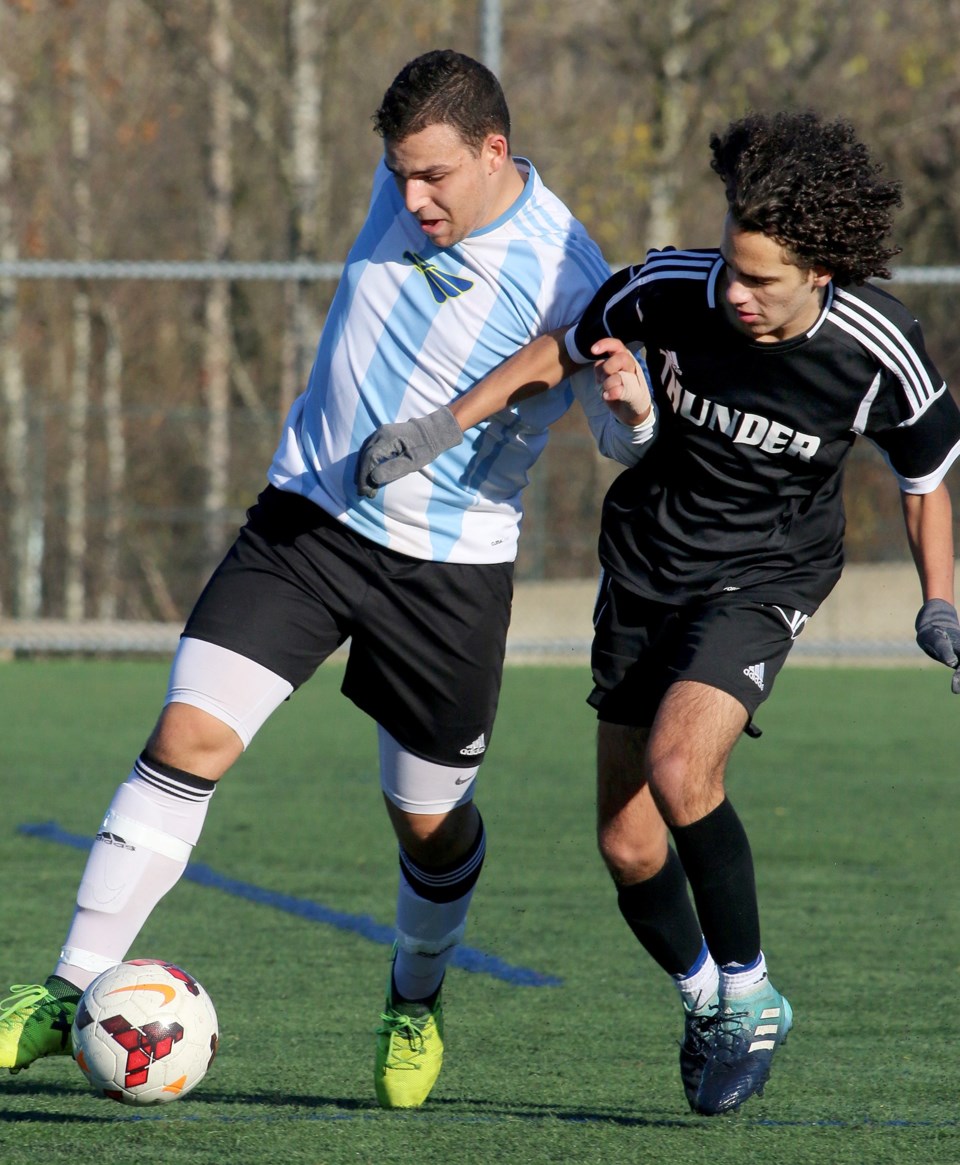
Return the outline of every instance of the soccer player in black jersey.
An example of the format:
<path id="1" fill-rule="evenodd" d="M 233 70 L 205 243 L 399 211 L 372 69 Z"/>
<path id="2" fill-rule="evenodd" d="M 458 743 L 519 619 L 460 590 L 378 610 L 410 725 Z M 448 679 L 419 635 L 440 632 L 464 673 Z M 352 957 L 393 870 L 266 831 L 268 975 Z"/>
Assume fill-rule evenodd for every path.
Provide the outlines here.
<path id="1" fill-rule="evenodd" d="M 686 1018 L 679 1068 L 691 1108 L 708 1115 L 735 1109 L 767 1083 L 772 1059 L 793 1023 L 790 1005 L 766 977 L 750 845 L 723 785 L 727 758 L 771 688 L 792 644 L 840 576 L 844 522 L 841 492 L 845 456 L 861 433 L 881 449 L 900 486 L 907 537 L 920 577 L 923 601 L 916 625 L 919 646 L 954 670 L 953 691 L 960 691 L 960 625 L 954 604 L 951 502 L 943 478 L 960 450 L 960 414 L 924 348 L 920 327 L 901 303 L 867 280 L 888 276 L 888 238 L 899 196 L 846 122 L 793 113 L 743 118 L 711 138 L 712 166 L 724 183 L 728 208 L 719 249 L 651 251 L 644 263 L 613 275 L 575 326 L 533 342 L 450 407 L 462 430 L 593 360 L 604 397 L 624 423 L 657 427 L 643 460 L 616 479 L 604 502 L 600 542 L 602 584 L 596 611 L 591 702 L 598 712 L 598 834 L 600 851 L 617 887 L 620 912 L 642 945 L 678 986 Z M 422 430 L 390 425 L 369 440 L 359 470 L 373 486 L 423 465 Z M 643 346 L 653 385 L 652 402 L 628 346 Z"/>

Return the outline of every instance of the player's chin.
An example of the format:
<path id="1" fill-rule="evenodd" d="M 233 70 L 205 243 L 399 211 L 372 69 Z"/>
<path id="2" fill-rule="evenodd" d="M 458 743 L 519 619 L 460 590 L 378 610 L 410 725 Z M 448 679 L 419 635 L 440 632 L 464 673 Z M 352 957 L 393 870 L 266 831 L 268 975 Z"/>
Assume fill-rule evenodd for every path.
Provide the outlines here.
<path id="1" fill-rule="evenodd" d="M 463 233 L 455 230 L 448 223 L 438 222 L 436 226 L 428 229 L 421 223 L 421 228 L 426 237 L 438 248 L 449 248 L 460 242 L 465 237 Z"/>

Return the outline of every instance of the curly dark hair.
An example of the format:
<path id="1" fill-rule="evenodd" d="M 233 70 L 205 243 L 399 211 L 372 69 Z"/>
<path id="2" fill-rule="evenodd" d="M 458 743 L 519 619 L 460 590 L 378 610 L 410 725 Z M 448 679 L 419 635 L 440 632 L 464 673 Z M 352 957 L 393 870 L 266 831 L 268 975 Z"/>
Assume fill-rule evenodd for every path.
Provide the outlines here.
<path id="1" fill-rule="evenodd" d="M 902 204 L 899 183 L 881 178 L 881 167 L 871 160 L 867 147 L 858 140 L 852 126 L 842 119 L 824 123 L 817 114 L 809 111 L 796 113 L 752 114 L 730 124 L 722 135 L 711 134 L 712 167 L 724 182 L 730 214 L 740 229 L 760 232 L 787 246 L 801 267 L 822 266 L 831 272 L 837 285 L 859 284 L 872 277 L 890 278 L 887 262 L 901 250 L 884 244 L 892 226 L 894 209 Z"/>
<path id="2" fill-rule="evenodd" d="M 452 50 L 433 50 L 409 62 L 392 82 L 373 118 L 375 131 L 382 137 L 397 142 L 434 124 L 446 124 L 456 129 L 464 141 L 476 152 L 490 133 L 503 134 L 509 142 L 510 115 L 500 83 L 488 68 L 472 58 Z"/>

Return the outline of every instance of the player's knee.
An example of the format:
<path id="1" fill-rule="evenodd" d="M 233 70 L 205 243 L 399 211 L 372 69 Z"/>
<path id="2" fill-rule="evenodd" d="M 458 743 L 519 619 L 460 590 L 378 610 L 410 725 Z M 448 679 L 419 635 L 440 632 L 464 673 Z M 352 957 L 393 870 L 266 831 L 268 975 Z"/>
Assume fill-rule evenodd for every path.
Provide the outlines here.
<path id="1" fill-rule="evenodd" d="M 404 850 L 418 863 L 433 868 L 447 865 L 457 861 L 467 853 L 475 842 L 480 826 L 480 815 L 474 804 L 471 802 L 444 814 L 418 814 L 392 809 L 391 815 L 399 841 Z"/>
<path id="2" fill-rule="evenodd" d="M 170 702 L 164 709 L 146 745 L 146 751 L 160 762 L 211 780 L 218 780 L 236 760 L 243 750 L 242 742 L 233 729 L 209 713 L 191 705 Z"/>
<path id="3" fill-rule="evenodd" d="M 666 853 L 666 832 L 661 828 L 654 834 L 628 832 L 613 823 L 600 823 L 597 832 L 597 844 L 600 855 L 614 882 L 620 885 L 637 883 L 654 876 L 664 864 Z"/>
<path id="4" fill-rule="evenodd" d="M 648 763 L 648 777 L 651 793 L 662 816 L 668 825 L 684 825 L 701 818 L 723 798 L 724 769 L 703 764 L 681 744 L 670 749 L 661 751 L 650 757 Z"/>

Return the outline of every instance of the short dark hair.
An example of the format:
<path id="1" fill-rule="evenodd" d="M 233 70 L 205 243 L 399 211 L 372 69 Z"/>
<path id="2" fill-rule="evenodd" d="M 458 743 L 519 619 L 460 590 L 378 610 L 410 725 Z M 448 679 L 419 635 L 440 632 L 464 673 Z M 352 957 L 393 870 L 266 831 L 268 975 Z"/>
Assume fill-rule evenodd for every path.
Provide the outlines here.
<path id="1" fill-rule="evenodd" d="M 899 183 L 881 178 L 882 167 L 872 161 L 867 147 L 858 140 L 852 126 L 842 119 L 824 123 L 817 114 L 809 111 L 796 113 L 752 114 L 730 124 L 722 135 L 711 135 L 712 167 L 724 182 L 730 215 L 740 229 L 764 233 L 789 249 L 801 267 L 822 266 L 831 272 L 838 285 L 859 284 L 872 277 L 890 278 L 887 262 L 901 250 L 884 242 L 892 227 L 894 209 L 902 204 Z"/>
<path id="2" fill-rule="evenodd" d="M 448 124 L 457 130 L 464 141 L 476 152 L 490 133 L 501 134 L 509 141 L 510 117 L 505 97 L 497 77 L 480 62 L 452 50 L 433 50 L 411 61 L 401 70 L 386 92 L 379 108 L 373 116 L 375 130 L 381 137 L 398 142 L 434 124 Z"/>

